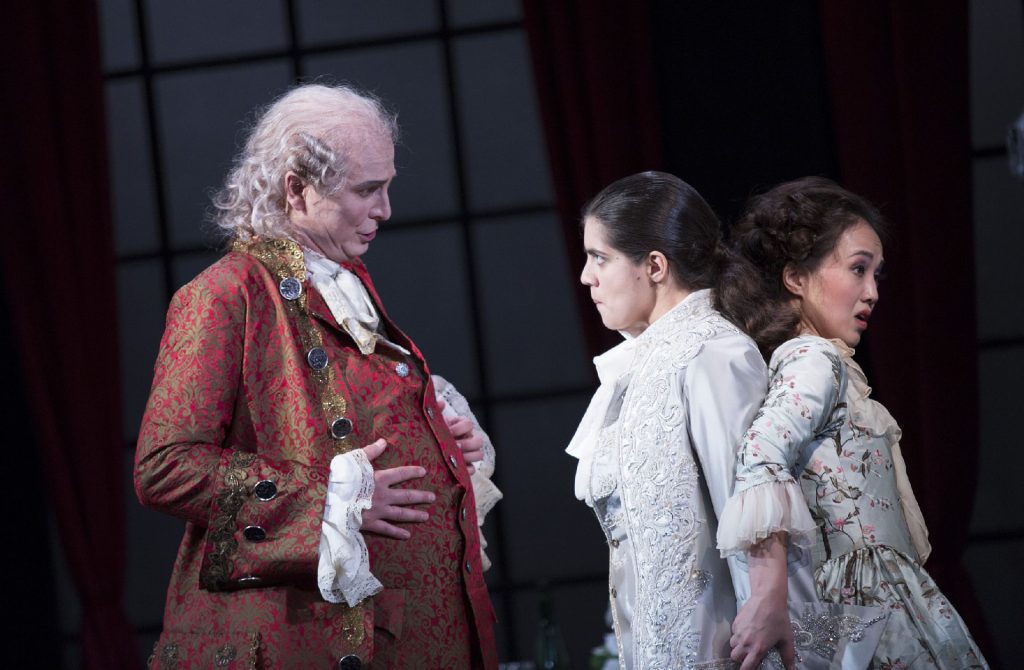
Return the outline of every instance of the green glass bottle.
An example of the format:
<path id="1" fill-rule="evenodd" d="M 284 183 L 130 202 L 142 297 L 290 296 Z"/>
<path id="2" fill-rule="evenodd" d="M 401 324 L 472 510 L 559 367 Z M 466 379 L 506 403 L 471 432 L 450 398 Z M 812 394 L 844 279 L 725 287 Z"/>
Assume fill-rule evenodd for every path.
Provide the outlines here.
<path id="1" fill-rule="evenodd" d="M 547 591 L 542 589 L 540 598 L 539 615 L 535 647 L 535 658 L 537 670 L 571 670 L 572 667 L 567 646 L 553 615 L 550 598 Z"/>

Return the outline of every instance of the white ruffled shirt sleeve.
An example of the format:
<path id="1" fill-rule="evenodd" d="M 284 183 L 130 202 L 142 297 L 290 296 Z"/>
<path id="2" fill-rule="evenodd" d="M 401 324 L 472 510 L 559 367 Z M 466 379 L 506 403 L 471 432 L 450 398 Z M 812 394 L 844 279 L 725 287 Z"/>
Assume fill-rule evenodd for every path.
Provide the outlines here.
<path id="1" fill-rule="evenodd" d="M 329 602 L 347 604 L 351 607 L 381 591 L 383 586 L 371 573 L 367 546 L 360 530 L 362 523 L 362 512 L 371 506 L 374 489 L 373 469 L 361 448 L 336 456 L 332 459 L 323 519 L 319 553 L 318 584 L 322 596 Z"/>
<path id="2" fill-rule="evenodd" d="M 474 426 L 474 431 L 482 437 L 484 459 L 475 463 L 475 470 L 470 477 L 474 494 L 483 569 L 487 571 L 491 563 L 485 552 L 487 545 L 482 529 L 486 515 L 504 495 L 491 480 L 496 466 L 496 453 L 490 438 L 482 428 L 469 406 L 468 401 L 450 382 L 438 375 L 432 375 L 436 399 L 444 403 L 443 415 L 447 418 L 461 417 L 470 419 Z"/>
<path id="3" fill-rule="evenodd" d="M 799 485 L 792 472 L 802 447 L 834 421 L 833 412 L 845 392 L 846 380 L 844 366 L 834 346 L 822 338 L 805 336 L 786 342 L 773 355 L 771 365 L 773 373 L 767 397 L 742 439 L 737 458 L 735 488 L 719 518 L 717 542 L 723 556 L 743 554 L 751 547 L 774 533 L 787 532 L 791 543 L 808 547 L 816 529 Z"/>

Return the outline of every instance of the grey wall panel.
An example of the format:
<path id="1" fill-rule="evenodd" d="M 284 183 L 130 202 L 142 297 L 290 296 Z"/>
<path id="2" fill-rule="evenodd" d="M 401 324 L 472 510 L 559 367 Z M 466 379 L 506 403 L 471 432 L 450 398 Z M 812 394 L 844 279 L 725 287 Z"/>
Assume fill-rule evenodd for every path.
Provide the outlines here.
<path id="1" fill-rule="evenodd" d="M 123 402 L 122 428 L 125 439 L 132 439 L 137 435 L 153 377 L 153 369 L 165 323 L 166 303 L 161 284 L 161 271 L 158 260 L 120 265 L 117 273 L 121 382 Z"/>
<path id="2" fill-rule="evenodd" d="M 589 393 L 570 397 L 500 405 L 495 411 L 493 433 L 499 460 L 500 484 L 506 498 L 500 503 L 505 527 L 505 551 L 509 575 L 513 581 L 532 581 L 588 575 L 602 575 L 607 568 L 608 555 L 604 537 L 591 509 L 574 497 L 574 480 L 577 461 L 564 452 L 590 399 Z"/>
<path id="3" fill-rule="evenodd" d="M 154 64 L 164 64 L 183 61 L 242 55 L 272 50 L 284 50 L 287 45 L 287 29 L 284 3 L 279 0 L 241 3 L 200 0 L 146 0 L 147 22 L 152 60 Z"/>
<path id="4" fill-rule="evenodd" d="M 525 37 L 521 30 L 459 38 L 455 46 L 460 113 L 466 138 L 464 147 L 470 202 L 473 208 L 482 209 L 553 202 L 552 188 Z"/>
<path id="5" fill-rule="evenodd" d="M 251 111 L 257 106 L 266 104 L 285 91 L 290 81 L 290 67 L 284 60 L 276 62 L 234 66 L 161 75 L 156 83 L 160 135 L 163 153 L 163 167 L 169 211 L 171 243 L 174 248 L 216 244 L 217 237 L 204 222 L 210 205 L 209 193 L 221 186 L 234 156 L 244 140 L 245 132 L 252 120 Z"/>
<path id="6" fill-rule="evenodd" d="M 1024 7 L 1019 0 L 973 0 L 970 5 L 970 71 L 972 143 L 977 148 L 1005 145 L 1007 126 L 1024 111 Z"/>
<path id="7" fill-rule="evenodd" d="M 517 0 L 490 0 L 483 2 L 476 0 L 446 0 L 451 25 L 455 27 L 465 27 L 494 22 L 514 21 L 522 19 L 521 3 Z"/>
<path id="8" fill-rule="evenodd" d="M 1024 596 L 1024 589 L 1016 575 L 1024 561 L 1024 540 L 980 544 L 970 547 L 965 555 L 965 563 L 971 578 L 974 589 L 1001 662 L 1001 666 L 992 665 L 993 668 L 1002 667 L 1007 669 L 1019 667 L 1021 655 L 1019 643 L 1021 631 L 1019 616 L 1012 613 L 1019 611 L 1020 603 Z"/>
<path id="9" fill-rule="evenodd" d="M 140 79 L 113 81 L 106 85 L 108 141 L 116 249 L 118 253 L 152 252 L 158 248 L 157 215 L 148 127 L 146 120 L 142 83 Z"/>
<path id="10" fill-rule="evenodd" d="M 134 0 L 100 0 L 98 4 L 102 44 L 102 59 L 104 70 L 108 71 L 138 67 L 140 59 Z"/>
<path id="11" fill-rule="evenodd" d="M 1024 247 L 1024 183 L 1010 176 L 1005 157 L 996 157 L 974 161 L 973 173 L 975 260 L 977 287 L 978 334 L 981 339 L 1024 336 L 1024 276 L 1020 270 L 1021 251 Z M 955 277 L 957 268 L 936 268 L 935 272 L 947 272 Z"/>
<path id="12" fill-rule="evenodd" d="M 1008 510 L 1021 510 L 1018 492 L 1020 472 L 1024 472 L 1024 452 L 1019 448 L 1021 392 L 1021 384 L 1024 379 L 1024 345 L 981 352 L 979 357 L 980 417 L 981 426 L 978 483 L 971 527 L 972 532 L 979 533 L 1020 530 L 1024 527 L 1024 521 L 1019 514 L 1007 514 Z"/>
<path id="13" fill-rule="evenodd" d="M 473 260 L 476 264 L 482 298 L 487 348 L 486 359 L 495 393 L 512 393 L 589 384 L 594 376 L 583 345 L 577 307 L 572 294 L 573 275 L 568 268 L 560 224 L 556 216 L 551 214 L 525 217 L 510 217 L 474 222 L 474 231 L 476 252 Z"/>
<path id="14" fill-rule="evenodd" d="M 123 602 L 129 620 L 147 628 L 158 627 L 162 621 L 167 589 L 178 547 L 183 535 L 185 524 L 176 518 L 142 507 L 136 498 L 132 476 L 134 452 L 125 452 L 126 547 L 126 573 Z M 152 651 L 153 639 L 141 650 L 147 655 Z"/>
<path id="15" fill-rule="evenodd" d="M 459 227 L 455 224 L 442 224 L 425 228 L 401 229 L 389 231 L 385 222 L 365 259 L 385 307 L 398 326 L 414 340 L 423 352 L 432 371 L 451 381 L 466 397 L 471 398 L 479 392 L 469 297 L 465 281 L 465 260 Z"/>
<path id="16" fill-rule="evenodd" d="M 436 3 L 427 1 L 413 2 L 406 0 L 376 0 L 372 2 L 354 2 L 350 0 L 298 0 L 297 5 L 299 40 L 303 46 L 344 43 L 438 29 L 439 21 Z"/>

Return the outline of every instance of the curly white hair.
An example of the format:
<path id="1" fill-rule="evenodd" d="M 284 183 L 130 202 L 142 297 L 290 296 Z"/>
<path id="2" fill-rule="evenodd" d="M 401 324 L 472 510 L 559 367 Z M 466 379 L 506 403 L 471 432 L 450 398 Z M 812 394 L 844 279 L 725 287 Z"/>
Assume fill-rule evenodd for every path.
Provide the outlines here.
<path id="1" fill-rule="evenodd" d="M 342 187 L 349 168 L 350 154 L 364 139 L 384 137 L 395 143 L 399 133 L 396 115 L 387 110 L 379 98 L 345 85 L 306 84 L 291 89 L 260 113 L 223 186 L 213 197 L 215 223 L 230 237 L 246 240 L 254 236 L 284 237 L 287 224 L 285 177 L 290 170 L 323 194 L 329 194 Z"/>

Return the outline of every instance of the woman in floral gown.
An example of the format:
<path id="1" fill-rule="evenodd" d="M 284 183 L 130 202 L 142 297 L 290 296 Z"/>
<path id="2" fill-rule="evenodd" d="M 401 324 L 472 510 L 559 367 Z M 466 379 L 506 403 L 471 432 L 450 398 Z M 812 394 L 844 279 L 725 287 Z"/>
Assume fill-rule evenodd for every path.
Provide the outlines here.
<path id="1" fill-rule="evenodd" d="M 867 201 L 822 178 L 806 178 L 781 185 L 754 199 L 734 231 L 735 250 L 759 269 L 772 305 L 792 339 L 759 342 L 765 354 L 770 352 L 768 397 L 739 446 L 735 489 L 720 518 L 718 543 L 723 555 L 746 555 L 752 563 L 785 554 L 786 544 L 811 550 L 817 594 L 827 602 L 881 607 L 888 617 L 872 666 L 878 670 L 913 668 L 988 668 L 987 664 L 960 617 L 922 566 L 930 551 L 925 525 L 907 477 L 899 446 L 901 431 L 885 407 L 873 400 L 863 372 L 852 357 L 878 299 L 877 277 L 883 264 L 881 215 Z M 732 632 L 733 659 L 755 663 L 762 652 L 756 641 L 764 638 L 762 613 L 778 607 L 779 586 L 785 599 L 785 580 L 768 576 L 752 583 L 753 595 L 739 613 Z"/>

